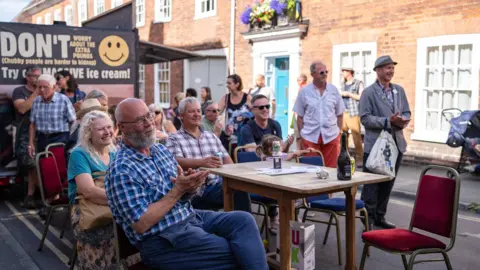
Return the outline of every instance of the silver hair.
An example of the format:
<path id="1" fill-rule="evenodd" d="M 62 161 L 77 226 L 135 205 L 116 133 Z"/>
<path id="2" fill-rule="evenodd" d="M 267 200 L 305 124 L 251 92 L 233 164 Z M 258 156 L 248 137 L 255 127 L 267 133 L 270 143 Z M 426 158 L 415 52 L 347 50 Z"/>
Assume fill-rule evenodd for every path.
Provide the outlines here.
<path id="1" fill-rule="evenodd" d="M 183 114 L 184 113 L 186 109 L 186 105 L 189 104 L 193 104 L 197 103 L 200 104 L 200 103 L 197 98 L 193 97 L 186 97 L 180 102 L 179 107 L 179 114 Z"/>
<path id="2" fill-rule="evenodd" d="M 108 98 L 106 94 L 103 92 L 99 90 L 91 90 L 93 91 L 89 92 L 85 98 L 86 99 L 93 99 L 91 98 L 100 99 L 98 98 L 106 99 Z"/>
<path id="3" fill-rule="evenodd" d="M 311 73 L 315 73 L 316 71 L 316 67 L 317 65 L 321 65 L 325 67 L 327 66 L 321 61 L 315 61 L 311 63 L 310 67 L 310 71 Z"/>
<path id="4" fill-rule="evenodd" d="M 56 84 L 56 80 L 53 75 L 47 74 L 42 74 L 38 77 L 37 81 L 44 81 L 49 83 L 50 87 L 54 87 Z"/>

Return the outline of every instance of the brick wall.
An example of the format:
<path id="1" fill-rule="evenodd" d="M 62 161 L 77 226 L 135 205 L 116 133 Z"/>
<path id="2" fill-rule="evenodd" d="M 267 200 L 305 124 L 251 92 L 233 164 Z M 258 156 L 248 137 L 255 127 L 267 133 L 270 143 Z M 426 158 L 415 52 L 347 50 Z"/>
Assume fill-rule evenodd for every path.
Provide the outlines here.
<path id="1" fill-rule="evenodd" d="M 217 1 L 217 15 L 215 16 L 202 19 L 194 19 L 195 15 L 195 8 L 194 1 L 172 1 L 173 5 L 172 10 L 172 21 L 159 23 L 155 21 L 155 0 L 146 0 L 146 11 L 145 26 L 139 28 L 139 34 L 141 39 L 147 40 L 161 44 L 194 51 L 199 50 L 215 49 L 229 47 L 230 23 L 230 1 Z M 177 92 L 184 91 L 183 65 L 183 61 L 175 61 L 171 63 L 170 94 L 172 100 Z M 146 101 L 153 102 L 154 92 L 154 70 L 153 65 L 146 67 L 145 81 L 146 87 Z"/>
<path id="2" fill-rule="evenodd" d="M 352 0 L 336 1 L 326 1 L 302 0 L 304 17 L 310 19 L 308 34 L 303 40 L 301 46 L 301 73 L 309 74 L 309 66 L 312 60 L 318 59 L 324 61 L 331 70 L 332 64 L 332 49 L 334 45 L 362 42 L 377 42 L 377 56 L 388 54 L 395 60 L 399 62 L 393 81 L 405 88 L 412 111 L 412 120 L 415 116 L 415 94 L 417 50 L 417 39 L 427 37 L 446 35 L 480 33 L 480 1 L 453 1 L 443 0 L 421 1 L 401 1 L 397 0 L 379 1 Z M 413 141 L 409 139 L 414 129 L 413 120 L 405 132 L 409 142 L 408 154 L 448 160 L 457 160 L 459 152 L 442 144 Z M 251 79 L 252 62 L 251 47 L 240 33 L 243 26 L 237 18 L 236 52 L 236 71 L 247 79 Z M 246 0 L 237 2 L 237 14 L 238 19 L 244 6 L 251 1 Z"/>

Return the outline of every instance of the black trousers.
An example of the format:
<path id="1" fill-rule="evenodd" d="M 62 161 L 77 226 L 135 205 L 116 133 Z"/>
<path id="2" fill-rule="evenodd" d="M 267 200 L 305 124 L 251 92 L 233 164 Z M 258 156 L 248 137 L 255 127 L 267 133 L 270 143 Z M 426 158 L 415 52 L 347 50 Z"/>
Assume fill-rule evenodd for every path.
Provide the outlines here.
<path id="1" fill-rule="evenodd" d="M 39 132 L 36 133 L 37 137 L 36 152 L 38 153 L 43 152 L 48 145 L 52 143 L 62 143 L 66 144 L 68 140 L 69 136 L 69 132 L 62 132 L 47 134 Z"/>
<path id="2" fill-rule="evenodd" d="M 387 207 L 391 192 L 394 185 L 395 178 L 391 181 L 383 182 L 379 183 L 364 185 L 362 191 L 361 196 L 361 200 L 364 201 L 366 210 L 367 210 L 370 222 L 380 221 L 380 220 L 384 219 L 387 209 Z M 395 175 L 399 174 L 398 173 L 403 156 L 403 154 L 399 152 L 396 163 L 395 170 Z M 363 162 L 364 165 L 363 170 L 365 172 L 371 172 L 365 167 L 369 154 L 370 153 L 364 153 Z"/>

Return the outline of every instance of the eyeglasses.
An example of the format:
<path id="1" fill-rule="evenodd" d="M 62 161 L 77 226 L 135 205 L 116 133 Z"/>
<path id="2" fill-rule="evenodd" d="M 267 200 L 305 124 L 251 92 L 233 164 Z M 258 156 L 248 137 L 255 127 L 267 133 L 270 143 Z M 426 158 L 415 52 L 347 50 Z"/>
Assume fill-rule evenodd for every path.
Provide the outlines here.
<path id="1" fill-rule="evenodd" d="M 132 121 L 122 121 L 119 123 L 126 124 L 134 124 L 138 126 L 142 125 L 146 121 L 152 121 L 154 118 L 154 114 L 150 112 L 143 116 L 141 116 L 136 118 L 136 120 Z"/>
<path id="2" fill-rule="evenodd" d="M 218 113 L 221 111 L 218 109 L 211 109 L 206 111 L 208 111 L 209 112 Z"/>
<path id="3" fill-rule="evenodd" d="M 266 107 L 267 110 L 270 109 L 270 105 L 269 104 L 267 105 L 253 106 L 253 108 L 256 108 L 260 110 L 264 110 Z"/>
<path id="4" fill-rule="evenodd" d="M 159 111 L 155 111 L 155 115 L 158 115 L 162 113 Z"/>

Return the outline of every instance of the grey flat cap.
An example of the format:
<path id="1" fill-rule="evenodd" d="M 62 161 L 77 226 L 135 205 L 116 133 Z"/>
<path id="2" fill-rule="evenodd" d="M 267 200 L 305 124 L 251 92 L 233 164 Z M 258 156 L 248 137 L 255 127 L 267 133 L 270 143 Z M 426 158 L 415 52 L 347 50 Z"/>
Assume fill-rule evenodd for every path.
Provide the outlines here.
<path id="1" fill-rule="evenodd" d="M 388 64 L 392 64 L 397 65 L 397 63 L 396 61 L 395 63 L 389 55 L 383 55 L 385 56 L 380 56 L 380 57 L 376 59 L 375 64 L 373 69 L 375 72 L 376 68 L 381 67 Z"/>

